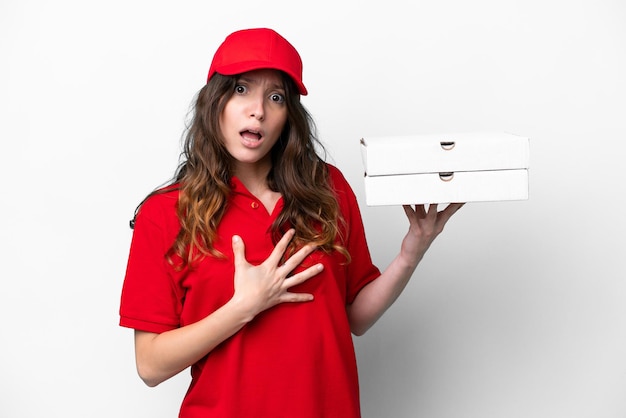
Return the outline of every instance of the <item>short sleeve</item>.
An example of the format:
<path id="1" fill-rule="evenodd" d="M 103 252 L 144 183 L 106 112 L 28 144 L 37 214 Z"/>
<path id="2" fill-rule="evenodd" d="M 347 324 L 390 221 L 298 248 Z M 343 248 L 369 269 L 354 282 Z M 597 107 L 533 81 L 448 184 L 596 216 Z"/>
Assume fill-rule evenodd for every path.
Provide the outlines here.
<path id="1" fill-rule="evenodd" d="M 173 269 L 166 260 L 166 254 L 173 243 L 177 233 L 175 227 L 178 223 L 175 211 L 176 198 L 173 193 L 152 196 L 142 205 L 136 219 L 121 297 L 120 308 L 120 325 L 139 330 L 159 333 L 179 327 L 182 302 L 182 293 L 174 281 L 172 273 Z"/>
<path id="2" fill-rule="evenodd" d="M 380 270 L 373 264 L 367 242 L 363 223 L 357 199 L 352 189 L 343 175 L 336 167 L 329 165 L 329 171 L 342 214 L 346 222 L 345 231 L 344 244 L 351 257 L 351 262 L 346 266 L 348 279 L 347 284 L 346 301 L 347 305 L 352 303 L 361 289 L 366 285 L 380 276 Z"/>

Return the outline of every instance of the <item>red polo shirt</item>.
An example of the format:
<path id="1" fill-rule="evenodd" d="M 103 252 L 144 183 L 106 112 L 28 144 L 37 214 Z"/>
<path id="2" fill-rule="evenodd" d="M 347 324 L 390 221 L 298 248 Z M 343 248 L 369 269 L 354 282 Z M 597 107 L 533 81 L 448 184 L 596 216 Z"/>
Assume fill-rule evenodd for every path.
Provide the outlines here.
<path id="1" fill-rule="evenodd" d="M 351 253 L 352 263 L 346 264 L 342 254 L 316 251 L 304 261 L 310 265 L 321 261 L 326 268 L 319 274 L 291 291 L 312 293 L 315 299 L 311 302 L 282 304 L 265 311 L 191 367 L 192 383 L 182 403 L 180 417 L 331 418 L 355 418 L 360 416 L 358 381 L 355 355 L 345 308 L 365 285 L 380 275 L 379 270 L 372 264 L 356 199 L 344 176 L 334 167 L 329 165 L 330 177 L 346 226 L 340 243 Z M 256 197 L 249 193 L 237 178 L 232 178 L 233 192 L 228 202 L 228 208 L 218 228 L 215 248 L 225 255 L 225 260 L 207 256 L 194 270 L 175 271 L 163 257 L 174 241 L 180 228 L 176 213 L 177 191 L 153 196 L 142 205 L 136 220 L 121 300 L 120 325 L 144 331 L 160 333 L 198 321 L 225 304 L 234 295 L 233 278 L 234 270 L 231 237 L 236 234 L 241 236 L 246 246 L 246 257 L 251 264 L 261 264 L 273 250 L 269 227 L 283 208 L 282 198 L 270 214 Z"/>

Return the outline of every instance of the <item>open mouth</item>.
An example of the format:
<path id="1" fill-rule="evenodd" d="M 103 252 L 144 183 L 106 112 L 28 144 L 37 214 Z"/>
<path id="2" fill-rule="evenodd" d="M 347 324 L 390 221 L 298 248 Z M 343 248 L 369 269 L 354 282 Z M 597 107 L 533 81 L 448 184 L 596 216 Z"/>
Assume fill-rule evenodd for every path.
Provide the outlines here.
<path id="1" fill-rule="evenodd" d="M 255 141 L 253 142 L 259 141 L 262 137 L 262 135 L 258 132 L 250 130 L 245 130 L 241 132 L 240 133 L 240 134 L 245 140 L 250 141 Z"/>

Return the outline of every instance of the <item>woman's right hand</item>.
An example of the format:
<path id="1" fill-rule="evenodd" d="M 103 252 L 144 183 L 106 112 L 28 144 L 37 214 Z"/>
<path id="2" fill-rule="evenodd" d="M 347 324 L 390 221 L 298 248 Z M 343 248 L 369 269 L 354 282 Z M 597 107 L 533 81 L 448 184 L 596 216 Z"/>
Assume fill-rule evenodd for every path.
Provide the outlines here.
<path id="1" fill-rule="evenodd" d="M 269 257 L 262 264 L 255 266 L 250 264 L 245 257 L 245 246 L 240 236 L 233 236 L 232 243 L 235 267 L 234 284 L 235 289 L 232 301 L 252 317 L 278 304 L 288 302 L 305 302 L 313 300 L 313 295 L 306 293 L 295 293 L 289 292 L 289 288 L 302 283 L 321 272 L 324 268 L 321 263 L 312 266 L 296 274 L 290 276 L 291 272 L 316 248 L 311 245 L 306 245 L 286 260 L 283 265 L 279 265 L 288 245 L 296 232 L 291 228 L 276 245 Z"/>

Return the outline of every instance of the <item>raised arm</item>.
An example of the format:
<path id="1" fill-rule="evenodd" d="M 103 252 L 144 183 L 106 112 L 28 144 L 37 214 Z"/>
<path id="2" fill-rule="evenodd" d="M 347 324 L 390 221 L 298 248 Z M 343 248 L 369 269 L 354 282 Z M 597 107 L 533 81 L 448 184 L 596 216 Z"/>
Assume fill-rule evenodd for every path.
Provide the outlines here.
<path id="1" fill-rule="evenodd" d="M 403 206 L 404 210 L 409 221 L 409 230 L 402 242 L 400 252 L 390 264 L 382 273 L 380 277 L 366 285 L 358 294 L 353 303 L 346 308 L 352 331 L 355 335 L 362 335 L 375 323 L 400 295 L 409 281 L 417 266 L 434 240 L 443 230 L 446 223 L 455 212 L 462 207 L 462 203 L 448 205 L 444 210 L 437 212 L 437 205 L 430 205 L 427 212 L 423 204 L 412 207 L 408 205 Z"/>
<path id="2" fill-rule="evenodd" d="M 278 304 L 288 302 L 304 302 L 312 300 L 313 296 L 305 293 L 290 293 L 288 289 L 307 280 L 322 271 L 322 264 L 317 264 L 301 272 L 288 277 L 289 273 L 303 261 L 315 248 L 311 246 L 305 246 L 292 256 L 284 264 L 279 265 L 281 258 L 294 234 L 294 230 L 290 230 L 280 240 L 269 257 L 261 265 L 255 266 L 249 264 L 245 258 L 244 242 L 237 236 L 233 237 L 233 247 L 235 262 L 234 295 L 226 304 L 203 319 L 193 324 L 159 334 L 140 331 L 135 331 L 135 349 L 137 369 L 140 376 L 148 386 L 155 386 L 180 372 L 203 357 L 224 341 L 234 334 L 261 312 Z"/>

